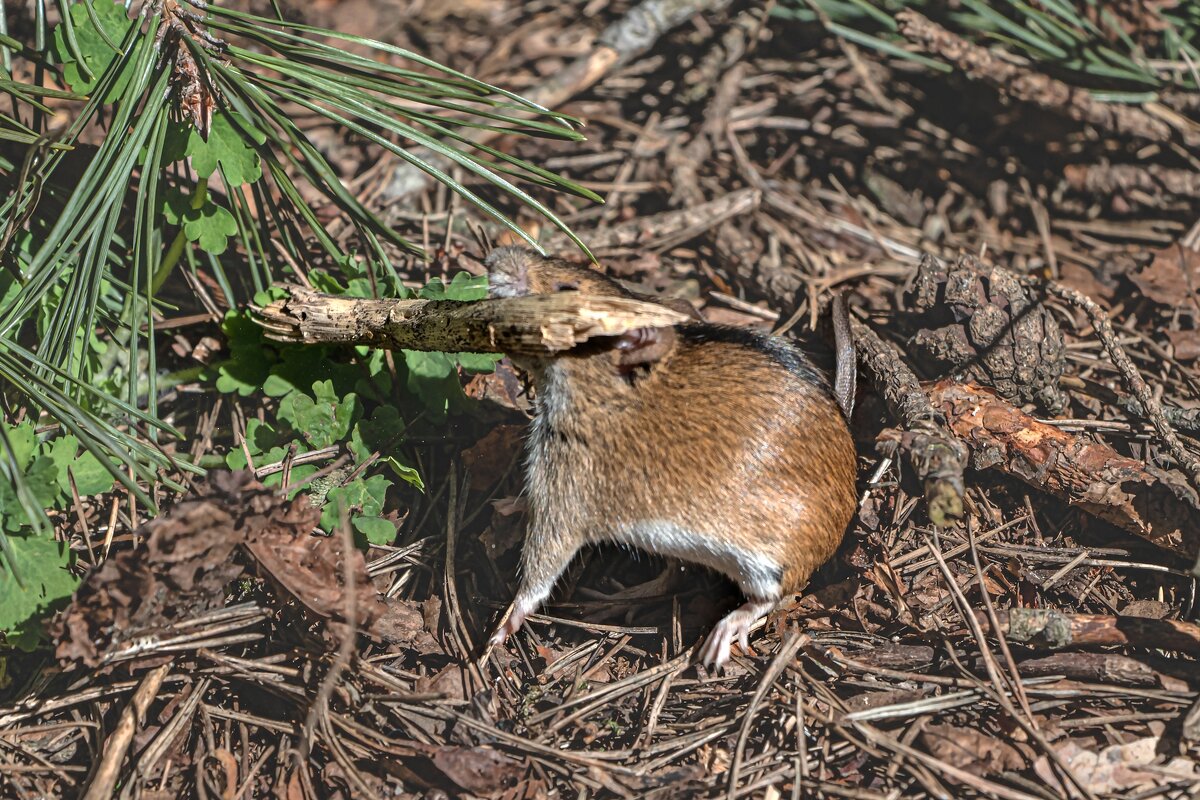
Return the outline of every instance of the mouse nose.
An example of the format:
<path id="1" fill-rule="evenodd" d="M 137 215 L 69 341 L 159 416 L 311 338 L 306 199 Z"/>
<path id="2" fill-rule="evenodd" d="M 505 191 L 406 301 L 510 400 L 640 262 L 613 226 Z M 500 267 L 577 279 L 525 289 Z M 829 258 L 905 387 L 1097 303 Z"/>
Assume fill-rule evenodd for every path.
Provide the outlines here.
<path id="1" fill-rule="evenodd" d="M 521 296 L 528 293 L 525 281 L 502 272 L 488 274 L 488 298 L 500 298 Z"/>

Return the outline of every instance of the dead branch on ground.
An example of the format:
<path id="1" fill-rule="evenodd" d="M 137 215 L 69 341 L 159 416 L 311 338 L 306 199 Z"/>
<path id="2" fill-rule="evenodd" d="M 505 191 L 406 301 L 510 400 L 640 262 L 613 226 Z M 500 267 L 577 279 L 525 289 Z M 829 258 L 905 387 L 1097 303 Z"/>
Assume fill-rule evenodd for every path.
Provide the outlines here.
<path id="1" fill-rule="evenodd" d="M 1057 649 L 1072 647 L 1090 647 L 1128 645 L 1200 654 L 1200 626 L 1184 621 L 1122 616 L 1065 613 L 1056 610 L 1020 608 L 997 612 L 1002 634 L 1010 640 L 1030 646 Z M 980 624 L 987 630 L 990 626 L 987 616 L 977 611 Z"/>
<path id="2" fill-rule="evenodd" d="M 1051 425 L 1040 422 L 991 393 L 973 385 L 944 381 L 933 386 L 928 393 L 935 407 L 946 416 L 952 431 L 971 448 L 972 465 L 977 469 L 994 468 L 1083 509 L 1093 515 L 1176 554 L 1193 559 L 1200 550 L 1200 515 L 1194 493 L 1179 476 L 1173 480 L 1170 472 L 1153 468 L 1140 460 L 1122 456 L 1106 444 L 1067 433 Z"/>
<path id="3" fill-rule="evenodd" d="M 652 48 L 661 36 L 694 16 L 719 11 L 730 5 L 731 0 L 644 0 L 606 28 L 598 38 L 594 47 L 540 85 L 524 94 L 527 99 L 548 109 L 554 109 L 599 82 L 614 70 L 629 63 Z M 426 188 L 431 180 L 429 174 L 405 162 L 398 166 L 385 192 L 385 200 L 395 201 Z M 444 167 L 450 167 L 450 161 L 422 147 L 416 152 L 422 160 Z M 473 139 L 476 143 L 485 143 L 499 136 L 498 131 L 483 128 Z"/>

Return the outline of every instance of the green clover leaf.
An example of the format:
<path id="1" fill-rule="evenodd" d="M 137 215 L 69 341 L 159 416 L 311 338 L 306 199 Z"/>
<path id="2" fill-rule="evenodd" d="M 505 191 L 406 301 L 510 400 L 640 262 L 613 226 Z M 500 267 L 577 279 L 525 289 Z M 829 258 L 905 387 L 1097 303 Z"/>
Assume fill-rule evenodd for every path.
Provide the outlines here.
<path id="1" fill-rule="evenodd" d="M 352 518 L 352 527 L 359 533 L 371 544 L 387 546 L 392 544 L 396 536 L 396 527 L 393 522 L 385 518 L 376 516 L 360 516 Z"/>
<path id="2" fill-rule="evenodd" d="M 197 242 L 203 250 L 213 255 L 219 255 L 227 249 L 229 237 L 237 234 L 238 227 L 235 217 L 228 211 L 207 199 L 200 209 L 189 209 L 184 222 L 184 232 L 189 241 Z"/>
<path id="3" fill-rule="evenodd" d="M 70 475 L 74 477 L 76 488 L 81 496 L 91 496 L 109 491 L 115 482 L 113 476 L 97 457 L 87 450 L 79 453 L 79 441 L 74 435 L 64 435 L 55 439 L 49 446 L 47 454 L 55 466 L 57 483 L 65 497 L 71 497 Z"/>
<path id="4" fill-rule="evenodd" d="M 339 502 L 344 505 L 348 512 L 359 511 L 363 517 L 378 517 L 382 511 L 387 491 L 393 483 L 384 476 L 377 475 L 366 479 L 358 478 L 343 486 L 335 488 L 328 493 L 325 505 L 322 510 L 320 526 L 327 532 L 336 531 L 339 519 Z"/>

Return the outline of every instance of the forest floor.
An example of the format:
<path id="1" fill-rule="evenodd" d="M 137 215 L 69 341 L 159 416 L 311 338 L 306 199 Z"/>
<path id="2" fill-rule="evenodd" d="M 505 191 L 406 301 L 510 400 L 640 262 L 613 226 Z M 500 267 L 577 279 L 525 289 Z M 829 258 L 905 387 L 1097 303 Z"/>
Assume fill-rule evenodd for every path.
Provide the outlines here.
<path id="1" fill-rule="evenodd" d="M 1200 631 L 1196 576 L 1200 326 L 1200 129 L 1197 97 L 1179 97 L 1165 134 L 1147 121 L 1083 119 L 1070 104 L 1039 106 L 959 73 L 944 75 L 740 4 L 689 20 L 589 84 L 568 67 L 598 50 L 597 35 L 629 11 L 629 2 L 333 1 L 282 6 L 310 23 L 388 40 L 517 93 L 545 91 L 585 124 L 586 143 L 499 139 L 492 143 L 605 195 L 605 205 L 542 194 L 593 250 L 604 269 L 639 290 L 691 300 L 709 321 L 798 334 L 811 328 L 832 291 L 847 291 L 864 360 L 853 430 L 859 453 L 859 511 L 838 554 L 796 601 L 772 615 L 722 675 L 704 674 L 692 651 L 718 617 L 741 601 L 732 584 L 698 569 L 612 548 L 588 552 L 525 630 L 480 662 L 480 646 L 512 595 L 524 525 L 519 446 L 527 423 L 510 369 L 463 379 L 479 406 L 424 442 L 408 440 L 427 486 L 383 510 L 399 527 L 396 542 L 344 561 L 338 535 L 309 546 L 288 538 L 315 520 L 244 476 L 213 475 L 149 526 L 111 530 L 90 545 L 115 548 L 62 618 L 56 655 L 0 703 L 0 768 L 12 797 L 72 797 L 109 760 L 120 797 L 628 796 L 897 798 L 1195 797 L 1200 790 Z M 479 230 L 499 241 L 497 229 L 442 188 L 405 193 L 372 148 L 315 128 L 309 133 L 359 195 L 438 257 L 396 262 L 413 284 L 480 268 Z M 193 455 L 236 448 L 229 431 L 260 415 L 265 395 L 216 402 L 211 387 L 182 385 L 172 394 Z M 162 630 L 114 655 L 84 642 L 98 629 L 124 623 L 130 596 L 142 598 Z M 201 614 L 186 603 L 252 574 L 270 579 Z M 220 332 L 212 318 L 170 330 L 177 359 Z M 499 197 L 552 251 L 569 255 L 570 242 Z M 248 557 L 232 558 L 248 530 L 266 531 Z M 949 48 L 936 32 L 921 40 L 930 53 Z M 79 512 L 104 522 L 107 504 Z M 371 635 L 346 637 L 344 619 Z"/>

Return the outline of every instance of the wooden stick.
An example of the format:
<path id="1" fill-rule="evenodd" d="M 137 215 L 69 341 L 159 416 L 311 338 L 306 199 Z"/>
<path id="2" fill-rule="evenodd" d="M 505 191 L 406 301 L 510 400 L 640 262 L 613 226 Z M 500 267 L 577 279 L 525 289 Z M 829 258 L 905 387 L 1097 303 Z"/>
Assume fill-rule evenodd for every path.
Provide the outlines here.
<path id="1" fill-rule="evenodd" d="M 617 336 L 637 328 L 672 326 L 688 320 L 687 316 L 661 305 L 622 297 L 590 296 L 574 292 L 493 299 L 474 302 L 419 300 L 380 300 L 327 295 L 291 285 L 290 297 L 253 310 L 269 338 L 284 341 L 365 345 L 379 348 L 450 352 L 482 352 L 537 356 L 566 350 L 594 337 Z"/>
<path id="2" fill-rule="evenodd" d="M 928 389 L 931 401 L 945 416 L 952 431 L 971 449 L 972 464 L 976 469 L 991 468 L 1002 471 L 1137 536 L 1184 557 L 1195 558 L 1200 551 L 1200 516 L 1195 493 L 1180 476 L 1173 480 L 1170 472 L 1151 468 L 1142 461 L 1121 455 L 1104 443 L 1073 435 L 1034 419 L 997 396 L 974 385 L 943 381 Z"/>
<path id="3" fill-rule="evenodd" d="M 143 724 L 150 704 L 157 695 L 170 669 L 170 664 L 162 664 L 145 675 L 135 691 L 129 703 L 122 711 L 115 730 L 106 742 L 100 763 L 83 796 L 83 800 L 105 800 L 113 796 L 113 790 L 118 779 L 121 764 L 138 728 Z"/>
<path id="4" fill-rule="evenodd" d="M 1070 647 L 1089 647 L 1123 645 L 1180 651 L 1200 655 L 1200 626 L 1182 621 L 1133 617 L 1066 613 L 1051 609 L 1018 608 L 997 612 L 1001 632 L 1011 641 L 1029 646 L 1057 650 Z M 986 631 L 991 627 L 986 615 L 976 609 L 976 616 Z"/>
<path id="5" fill-rule="evenodd" d="M 586 90 L 603 79 L 614 70 L 626 65 L 649 50 L 661 36 L 694 16 L 718 12 L 731 4 L 731 0 L 644 0 L 610 25 L 601 33 L 592 49 L 549 77 L 541 84 L 524 93 L 526 99 L 548 109 L 557 109 L 577 94 Z M 384 190 L 383 201 L 392 202 L 425 189 L 431 181 L 429 174 L 406 162 L 397 166 L 392 178 Z M 414 150 L 414 155 L 442 169 L 449 169 L 454 165 L 450 160 L 423 147 Z M 476 130 L 469 138 L 476 143 L 486 143 L 501 135 L 499 131 L 484 128 Z"/>

